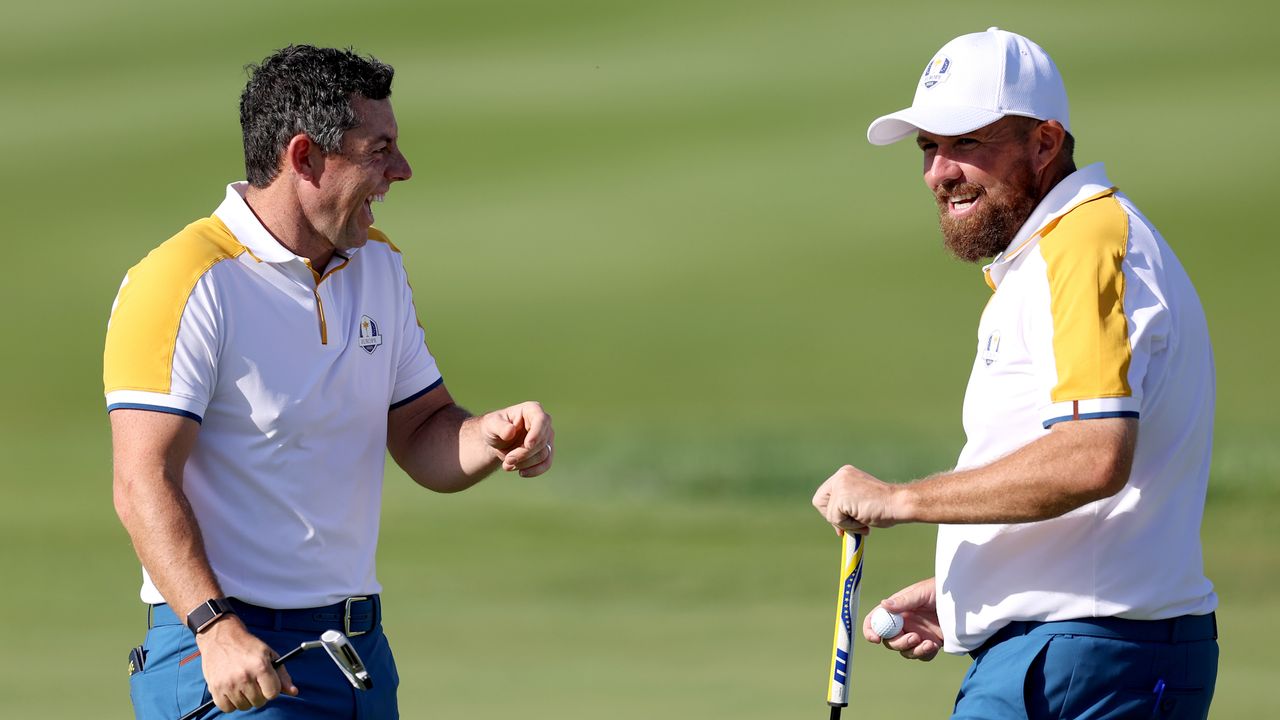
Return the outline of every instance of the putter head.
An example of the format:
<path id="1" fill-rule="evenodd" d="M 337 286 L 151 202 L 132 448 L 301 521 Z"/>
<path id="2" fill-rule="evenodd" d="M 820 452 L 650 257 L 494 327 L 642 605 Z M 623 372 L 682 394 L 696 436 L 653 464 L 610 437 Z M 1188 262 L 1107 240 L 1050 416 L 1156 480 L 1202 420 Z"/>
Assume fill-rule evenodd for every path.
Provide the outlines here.
<path id="1" fill-rule="evenodd" d="M 355 689 L 364 690 L 371 689 L 373 684 L 372 680 L 355 649 L 348 638 L 341 632 L 336 630 L 328 630 L 323 633 L 320 639 L 321 645 Z"/>

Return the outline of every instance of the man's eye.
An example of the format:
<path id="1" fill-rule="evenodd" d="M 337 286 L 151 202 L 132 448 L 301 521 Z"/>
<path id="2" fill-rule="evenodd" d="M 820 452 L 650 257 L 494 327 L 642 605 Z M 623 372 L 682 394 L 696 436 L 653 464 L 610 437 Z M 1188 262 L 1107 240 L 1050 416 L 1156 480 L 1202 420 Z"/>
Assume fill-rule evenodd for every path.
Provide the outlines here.
<path id="1" fill-rule="evenodd" d="M 979 143 L 975 139 L 969 138 L 961 138 L 955 141 L 955 145 L 958 147 L 970 147 L 975 146 Z"/>

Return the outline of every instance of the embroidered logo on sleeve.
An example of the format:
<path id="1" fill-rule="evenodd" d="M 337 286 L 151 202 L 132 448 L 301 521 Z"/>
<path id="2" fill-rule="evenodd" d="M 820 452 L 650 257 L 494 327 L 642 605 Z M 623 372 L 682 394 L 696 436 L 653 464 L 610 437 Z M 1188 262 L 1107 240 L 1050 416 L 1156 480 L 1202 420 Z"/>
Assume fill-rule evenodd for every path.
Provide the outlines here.
<path id="1" fill-rule="evenodd" d="M 382 344 L 383 337 L 379 334 L 377 323 L 367 315 L 363 315 L 360 320 L 358 345 L 368 353 L 371 354 Z"/>

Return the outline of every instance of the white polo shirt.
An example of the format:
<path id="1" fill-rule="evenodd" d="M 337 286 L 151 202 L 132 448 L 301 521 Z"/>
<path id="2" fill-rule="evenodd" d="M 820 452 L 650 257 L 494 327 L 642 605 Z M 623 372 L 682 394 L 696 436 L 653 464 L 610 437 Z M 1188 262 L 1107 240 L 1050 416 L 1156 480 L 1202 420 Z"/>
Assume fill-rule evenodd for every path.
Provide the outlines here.
<path id="1" fill-rule="evenodd" d="M 1130 417 L 1139 419 L 1138 441 L 1130 479 L 1119 493 L 1047 521 L 1004 525 L 944 525 L 939 528 L 936 562 L 938 609 L 948 653 L 973 650 L 1011 620 L 1051 621 L 1087 617 L 1158 619 L 1214 611 L 1218 599 L 1204 574 L 1199 534 L 1210 464 L 1215 384 L 1213 358 L 1205 318 L 1196 292 L 1175 255 L 1156 230 L 1108 180 L 1100 163 L 1066 177 L 1039 205 L 1005 252 L 984 270 L 993 293 L 980 319 L 976 357 L 965 398 L 963 419 L 967 438 L 957 469 L 983 466 L 1047 434 L 1054 423 L 1072 419 Z"/>
<path id="2" fill-rule="evenodd" d="M 282 609 L 320 606 L 380 590 L 374 567 L 389 410 L 441 384 L 441 376 L 425 342 L 399 251 L 373 228 L 367 246 L 335 257 L 321 275 L 271 237 L 242 199 L 247 183 L 235 183 L 213 216 L 193 223 L 154 250 L 127 274 L 114 304 L 106 338 L 104 380 L 108 409 L 137 408 L 178 414 L 202 423 L 184 472 L 183 486 L 201 529 L 209 560 L 225 594 L 255 604 Z M 145 570 L 141 599 L 151 604 L 164 601 Z"/>

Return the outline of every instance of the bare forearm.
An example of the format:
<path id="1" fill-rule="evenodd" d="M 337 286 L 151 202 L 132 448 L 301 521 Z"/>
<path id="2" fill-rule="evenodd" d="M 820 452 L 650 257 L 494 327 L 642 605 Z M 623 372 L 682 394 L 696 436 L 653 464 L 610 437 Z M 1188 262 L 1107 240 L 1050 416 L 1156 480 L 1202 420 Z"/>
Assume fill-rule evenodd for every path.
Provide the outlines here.
<path id="1" fill-rule="evenodd" d="M 450 404 L 437 410 L 415 430 L 402 448 L 393 449 L 393 456 L 399 465 L 420 485 L 439 492 L 458 492 L 474 485 L 498 468 L 500 462 L 483 441 L 479 428 L 479 419 L 456 404 Z"/>
<path id="2" fill-rule="evenodd" d="M 110 413 L 113 437 L 114 505 L 120 520 L 129 534 L 139 559 L 163 597 L 181 618 L 199 603 L 222 594 L 207 558 L 198 524 L 182 488 L 183 470 L 198 433 L 198 425 L 189 419 L 170 414 L 122 409 Z"/>
<path id="3" fill-rule="evenodd" d="M 116 509 L 143 566 L 162 595 L 181 618 L 197 605 L 222 593 L 207 558 L 198 524 L 176 478 L 167 478 L 158 473 L 127 476 L 116 475 L 115 487 Z"/>
<path id="4" fill-rule="evenodd" d="M 1002 458 L 979 468 L 938 474 L 896 488 L 903 521 L 938 523 L 1014 523 L 1038 521 L 1056 517 L 1088 503 L 1115 494 L 1126 483 L 1131 465 L 1136 429 L 1129 433 L 1128 424 L 1087 421 L 1090 426 L 1077 428 L 1075 432 L 1053 432 Z"/>
<path id="5" fill-rule="evenodd" d="M 851 465 L 845 465 L 818 487 L 812 504 L 838 531 L 865 532 L 872 527 L 887 527 L 906 522 L 953 523 L 1017 523 L 1054 518 L 1094 500 L 1112 496 L 1126 484 L 1132 464 L 1137 435 L 1137 420 L 1128 417 L 1061 422 L 1048 434 L 998 460 L 978 468 L 934 475 L 911 483 L 897 485 L 886 483 Z"/>
<path id="6" fill-rule="evenodd" d="M 454 403 L 446 388 L 442 385 L 408 403 L 391 411 L 388 420 L 388 449 L 395 460 L 419 485 L 440 492 L 456 492 L 472 486 L 499 468 L 528 477 L 540 476 L 551 467 L 553 432 L 550 417 L 537 402 L 530 401 L 474 416 Z"/>

